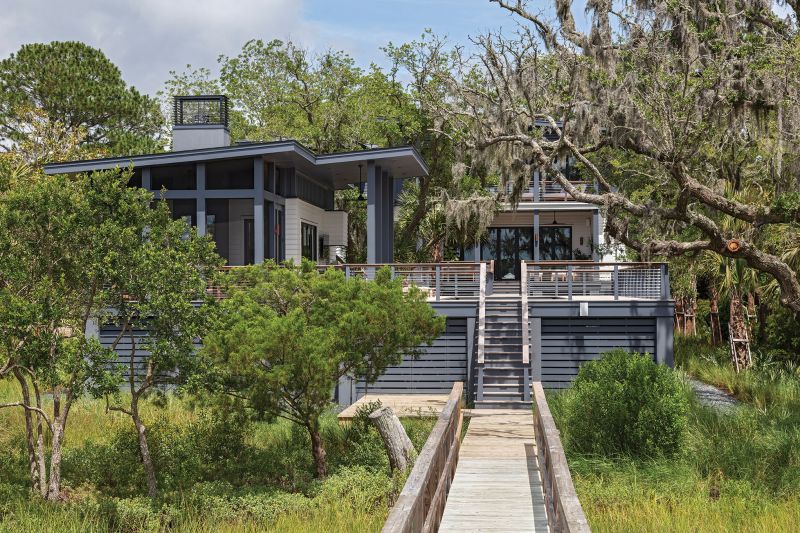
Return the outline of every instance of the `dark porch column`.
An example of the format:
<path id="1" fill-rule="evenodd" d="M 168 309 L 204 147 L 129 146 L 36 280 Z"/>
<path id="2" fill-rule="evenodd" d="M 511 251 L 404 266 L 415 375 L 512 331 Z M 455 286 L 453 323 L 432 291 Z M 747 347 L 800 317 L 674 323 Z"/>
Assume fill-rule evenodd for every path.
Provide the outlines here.
<path id="1" fill-rule="evenodd" d="M 382 249 L 383 251 L 382 262 L 391 263 L 393 260 L 393 243 L 394 221 L 394 190 L 393 177 L 388 174 L 385 170 L 382 174 L 383 181 L 382 194 L 382 213 L 383 217 L 382 224 L 383 224 L 382 231 L 383 238 Z"/>
<path id="2" fill-rule="evenodd" d="M 264 162 L 262 157 L 257 157 L 253 159 L 254 173 L 253 222 L 254 232 L 254 263 L 259 264 L 264 262 L 264 245 L 265 237 L 264 232 L 265 228 L 264 207 Z"/>
<path id="3" fill-rule="evenodd" d="M 382 198 L 383 181 L 380 167 L 376 166 L 374 161 L 367 161 L 367 263 L 373 264 L 382 262 L 382 218 L 383 205 Z"/>
<path id="4" fill-rule="evenodd" d="M 196 187 L 197 191 L 196 204 L 196 231 L 199 236 L 205 236 L 207 228 L 206 225 L 206 167 L 205 163 L 196 163 Z"/>
<path id="5" fill-rule="evenodd" d="M 266 245 L 265 257 L 276 260 L 276 262 L 278 257 L 276 245 L 275 224 L 276 224 L 275 215 L 275 207 L 274 202 L 268 202 L 266 206 L 266 223 L 265 236 L 266 240 L 265 247 Z M 276 190 L 276 179 L 277 171 L 274 163 L 267 163 L 267 170 L 266 178 L 267 189 L 274 194 Z M 275 196 L 270 197 L 274 199 Z"/>

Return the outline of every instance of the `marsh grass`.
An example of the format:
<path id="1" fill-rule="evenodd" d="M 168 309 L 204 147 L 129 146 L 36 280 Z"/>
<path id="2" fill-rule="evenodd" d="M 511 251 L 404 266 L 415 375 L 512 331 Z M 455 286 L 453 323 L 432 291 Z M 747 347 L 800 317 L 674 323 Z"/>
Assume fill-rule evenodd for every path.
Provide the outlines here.
<path id="1" fill-rule="evenodd" d="M 103 401 L 83 398 L 71 411 L 64 454 L 64 503 L 51 504 L 29 494 L 24 452 L 22 412 L 10 409 L 0 410 L 0 532 L 36 531 L 49 532 L 117 531 L 124 532 L 157 531 L 327 531 L 362 532 L 379 530 L 404 482 L 404 475 L 389 475 L 388 460 L 377 432 L 364 422 L 341 426 L 333 413 L 326 414 L 321 421 L 332 475 L 323 482 L 314 481 L 309 439 L 304 430 L 285 420 L 249 424 L 233 416 L 212 415 L 209 411 L 194 408 L 185 400 L 168 394 L 162 404 L 146 403 L 143 410 L 151 438 L 151 449 L 157 464 L 161 492 L 157 501 L 147 500 L 133 426 L 127 417 L 106 413 Z M 436 420 L 423 418 L 402 420 L 416 448 L 421 449 Z M 0 382 L 0 402 L 15 400 L 18 391 L 12 383 Z"/>
<path id="2" fill-rule="evenodd" d="M 622 456 L 614 457 L 589 456 L 566 450 L 577 491 L 593 531 L 800 531 L 800 404 L 799 400 L 800 380 L 785 370 L 763 368 L 738 374 L 728 369 L 727 359 L 715 349 L 695 340 L 677 339 L 676 358 L 686 373 L 727 390 L 744 403 L 726 415 L 702 406 L 691 397 L 687 435 L 681 450 L 672 458 L 648 458 L 637 460 Z M 569 428 L 564 426 L 564 414 L 570 391 L 548 395 L 548 400 L 561 432 L 569 433 Z"/>

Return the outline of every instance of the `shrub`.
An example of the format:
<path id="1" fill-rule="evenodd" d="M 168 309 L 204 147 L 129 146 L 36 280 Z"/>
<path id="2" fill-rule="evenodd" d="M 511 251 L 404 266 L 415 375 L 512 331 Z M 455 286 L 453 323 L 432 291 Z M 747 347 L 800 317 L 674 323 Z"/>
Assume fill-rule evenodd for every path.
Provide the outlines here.
<path id="1" fill-rule="evenodd" d="M 567 404 L 566 429 L 566 445 L 577 452 L 609 456 L 626 455 L 641 457 L 669 456 L 678 451 L 685 437 L 687 427 L 689 403 L 687 393 L 680 379 L 667 367 L 655 364 L 649 355 L 630 354 L 622 350 L 614 350 L 605 354 L 602 359 L 583 365 L 572 387 Z"/>

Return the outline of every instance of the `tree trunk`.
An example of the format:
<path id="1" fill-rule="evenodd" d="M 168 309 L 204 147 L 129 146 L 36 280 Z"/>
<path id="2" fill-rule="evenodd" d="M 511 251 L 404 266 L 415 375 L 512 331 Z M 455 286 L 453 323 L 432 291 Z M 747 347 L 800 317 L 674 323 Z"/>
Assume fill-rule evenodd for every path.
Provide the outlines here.
<path id="1" fill-rule="evenodd" d="M 721 327 L 719 314 L 718 295 L 716 289 L 712 288 L 710 291 L 710 323 L 712 344 L 716 346 L 722 343 Z"/>
<path id="2" fill-rule="evenodd" d="M 749 347 L 749 338 L 744 314 L 744 310 L 741 299 L 737 291 L 733 289 L 730 299 L 730 313 L 729 326 L 731 338 L 731 353 L 732 361 L 737 372 L 750 366 L 750 358 L 748 357 Z"/>
<path id="3" fill-rule="evenodd" d="M 382 438 L 390 463 L 391 469 L 403 471 L 407 470 L 413 463 L 417 455 L 412 443 L 399 420 L 390 407 L 386 406 L 378 409 L 369 415 L 369 418 L 376 427 Z"/>
<path id="4" fill-rule="evenodd" d="M 148 494 L 149 498 L 156 498 L 157 494 L 157 483 L 155 469 L 149 449 L 149 445 L 147 440 L 146 427 L 139 416 L 137 402 L 133 402 L 131 416 L 136 427 L 140 454 L 143 466 L 146 474 Z"/>
<path id="5" fill-rule="evenodd" d="M 684 327 L 684 319 L 683 302 L 683 298 L 679 298 L 675 300 L 675 324 L 677 333 L 683 335 L 685 330 Z"/>
<path id="6" fill-rule="evenodd" d="M 24 411 L 26 444 L 28 455 L 29 471 L 32 490 L 42 494 L 42 487 L 44 481 L 40 478 L 34 438 L 34 432 L 33 413 L 25 407 Z M 30 391 L 27 380 L 20 369 L 14 368 L 14 374 L 20 385 L 23 403 L 26 406 L 32 406 Z M 40 417 L 37 413 L 37 419 Z"/>
<path id="7" fill-rule="evenodd" d="M 688 336 L 696 336 L 696 323 L 695 319 L 696 315 L 696 298 L 693 296 L 689 296 L 684 299 L 684 334 Z"/>
<path id="8" fill-rule="evenodd" d="M 52 423 L 52 437 L 50 467 L 50 478 L 46 498 L 49 501 L 59 501 L 61 496 L 60 491 L 60 472 L 62 457 L 62 444 L 64 432 L 63 422 L 59 417 L 55 417 Z"/>
<path id="9" fill-rule="evenodd" d="M 306 426 L 310 436 L 312 445 L 312 453 L 315 465 L 315 477 L 318 479 L 324 479 L 327 475 L 327 470 L 326 453 L 319 429 L 319 423 L 317 419 L 309 422 Z"/>

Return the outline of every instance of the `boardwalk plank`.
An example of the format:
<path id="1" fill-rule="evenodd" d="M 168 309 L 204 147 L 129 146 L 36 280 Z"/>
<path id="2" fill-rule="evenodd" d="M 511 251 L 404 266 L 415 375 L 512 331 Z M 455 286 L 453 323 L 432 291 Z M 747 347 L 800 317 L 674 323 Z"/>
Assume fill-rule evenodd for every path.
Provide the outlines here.
<path id="1" fill-rule="evenodd" d="M 533 419 L 532 413 L 527 411 L 479 410 L 471 410 L 470 424 L 460 452 L 456 473 L 448 496 L 440 532 L 491 532 L 548 531 L 547 519 L 535 445 Z"/>

